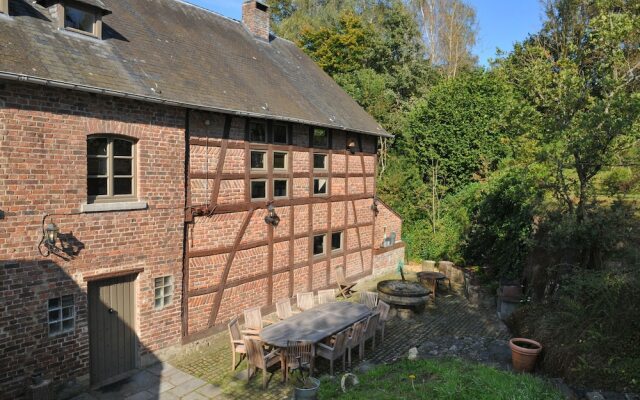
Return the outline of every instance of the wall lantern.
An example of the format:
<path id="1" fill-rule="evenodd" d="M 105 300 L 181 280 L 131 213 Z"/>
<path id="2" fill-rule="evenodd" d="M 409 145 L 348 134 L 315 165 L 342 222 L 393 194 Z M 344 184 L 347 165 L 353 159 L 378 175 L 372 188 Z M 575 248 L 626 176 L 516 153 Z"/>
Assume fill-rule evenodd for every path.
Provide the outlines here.
<path id="1" fill-rule="evenodd" d="M 376 217 L 379 213 L 378 205 L 378 201 L 377 197 L 374 197 L 373 200 L 373 202 L 370 208 L 374 213 Z"/>
<path id="2" fill-rule="evenodd" d="M 51 246 L 55 247 L 55 244 L 58 238 L 59 230 L 59 229 L 55 223 L 51 222 L 46 226 L 44 236 L 45 240 L 45 244 L 47 247 L 51 247 Z"/>
<path id="3" fill-rule="evenodd" d="M 355 154 L 356 150 L 356 143 L 355 139 L 350 139 L 348 140 L 347 149 L 349 150 L 351 154 Z"/>
<path id="4" fill-rule="evenodd" d="M 65 249 L 65 245 L 59 236 L 60 231 L 58 227 L 54 222 L 50 222 L 45 226 L 46 219 L 50 215 L 44 215 L 42 222 L 42 237 L 38 246 L 39 251 L 42 256 L 47 257 L 53 254 L 68 261 L 71 257 L 69 253 L 70 249 Z M 58 247 L 58 242 L 60 242 L 60 247 Z"/>
<path id="5" fill-rule="evenodd" d="M 264 219 L 266 223 L 274 226 L 275 227 L 279 224 L 280 220 L 280 217 L 276 214 L 275 209 L 275 207 L 271 204 L 267 205 L 268 214 Z"/>

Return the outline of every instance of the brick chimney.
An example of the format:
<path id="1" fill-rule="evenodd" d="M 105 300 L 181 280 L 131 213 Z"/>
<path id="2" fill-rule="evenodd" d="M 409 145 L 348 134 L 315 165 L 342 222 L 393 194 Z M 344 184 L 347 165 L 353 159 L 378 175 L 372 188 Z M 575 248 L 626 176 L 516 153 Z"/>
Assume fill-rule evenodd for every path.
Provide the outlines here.
<path id="1" fill-rule="evenodd" d="M 242 6 L 242 21 L 246 28 L 256 37 L 267 42 L 269 41 L 270 25 L 270 18 L 269 7 L 261 1 L 253 0 L 245 0 Z"/>

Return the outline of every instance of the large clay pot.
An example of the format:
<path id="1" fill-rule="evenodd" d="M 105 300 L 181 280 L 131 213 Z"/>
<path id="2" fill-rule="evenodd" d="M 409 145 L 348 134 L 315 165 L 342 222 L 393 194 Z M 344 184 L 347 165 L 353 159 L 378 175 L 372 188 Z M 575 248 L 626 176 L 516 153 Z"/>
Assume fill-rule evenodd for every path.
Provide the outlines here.
<path id="1" fill-rule="evenodd" d="M 533 371 L 538 356 L 542 350 L 542 345 L 538 342 L 530 339 L 522 338 L 512 338 L 509 343 L 512 353 L 512 363 L 514 370 L 522 372 L 529 372 Z"/>

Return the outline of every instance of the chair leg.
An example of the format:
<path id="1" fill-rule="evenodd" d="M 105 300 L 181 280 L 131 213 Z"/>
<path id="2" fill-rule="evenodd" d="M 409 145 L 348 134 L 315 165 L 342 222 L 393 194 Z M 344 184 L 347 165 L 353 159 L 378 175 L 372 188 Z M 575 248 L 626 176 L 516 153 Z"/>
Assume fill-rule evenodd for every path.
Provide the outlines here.
<path id="1" fill-rule="evenodd" d="M 236 352 L 234 351 L 232 351 L 232 362 L 231 371 L 233 372 L 235 370 L 236 366 Z"/>
<path id="2" fill-rule="evenodd" d="M 350 347 L 349 347 L 348 352 L 348 363 L 349 367 L 351 367 L 352 361 L 352 356 L 351 352 L 352 348 Z"/>
<path id="3" fill-rule="evenodd" d="M 359 359 L 360 361 L 363 360 L 364 356 L 364 350 L 365 342 L 364 340 L 360 343 L 359 350 Z"/>
<path id="4" fill-rule="evenodd" d="M 267 368 L 263 369 L 262 378 L 262 385 L 263 389 L 266 389 L 267 385 Z"/>
<path id="5" fill-rule="evenodd" d="M 343 353 L 342 360 L 343 372 L 346 372 L 346 353 L 347 352 Z"/>
<path id="6" fill-rule="evenodd" d="M 334 362 L 333 357 L 330 361 L 330 375 L 333 376 L 334 374 Z"/>

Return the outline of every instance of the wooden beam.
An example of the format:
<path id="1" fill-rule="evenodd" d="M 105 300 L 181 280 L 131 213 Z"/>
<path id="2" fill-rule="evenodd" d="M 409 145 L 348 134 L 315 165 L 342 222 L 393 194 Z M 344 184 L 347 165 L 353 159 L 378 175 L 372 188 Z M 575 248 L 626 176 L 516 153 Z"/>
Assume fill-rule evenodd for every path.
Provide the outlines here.
<path id="1" fill-rule="evenodd" d="M 191 137 L 189 144 L 195 146 L 221 147 L 224 139 L 220 139 L 210 138 L 208 144 L 206 138 L 202 137 Z M 230 149 L 244 149 L 244 142 L 239 140 L 229 140 L 228 147 Z M 314 148 L 311 144 L 305 147 L 301 146 L 291 146 L 291 151 L 302 152 L 306 152 L 310 149 L 320 149 L 327 150 L 324 148 Z M 263 143 L 247 142 L 249 145 L 251 150 L 267 150 L 267 144 Z M 290 147 L 284 144 L 280 145 L 274 144 L 273 149 L 277 151 L 287 151 Z M 345 149 L 343 150 L 333 150 L 338 154 L 351 154 L 351 152 Z M 355 152 L 354 155 L 373 155 L 373 153 L 368 153 L 360 151 L 361 152 Z"/>
<path id="2" fill-rule="evenodd" d="M 311 173 L 305 172 L 295 172 L 291 173 L 287 172 L 273 172 L 272 174 L 274 178 L 308 178 Z M 245 178 L 245 173 L 223 173 L 219 176 L 221 180 L 241 180 Z M 343 173 L 313 172 L 313 177 L 327 177 L 332 176 L 338 178 L 347 178 L 347 174 Z M 251 179 L 267 179 L 270 173 L 266 172 L 254 172 L 256 171 L 248 173 Z M 192 172 L 190 175 L 192 179 L 208 179 L 212 176 L 206 172 Z M 352 174 L 349 174 L 349 177 L 356 177 L 360 178 L 375 177 L 375 174 L 365 174 L 356 173 Z M 217 179 L 217 176 L 213 177 Z"/>

